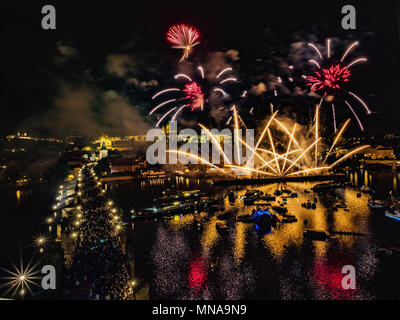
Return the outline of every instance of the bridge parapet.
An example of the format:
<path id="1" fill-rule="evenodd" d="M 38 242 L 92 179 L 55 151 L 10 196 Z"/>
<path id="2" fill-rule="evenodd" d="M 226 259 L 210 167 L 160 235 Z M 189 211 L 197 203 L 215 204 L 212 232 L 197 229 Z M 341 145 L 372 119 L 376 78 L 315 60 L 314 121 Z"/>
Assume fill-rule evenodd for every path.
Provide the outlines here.
<path id="1" fill-rule="evenodd" d="M 361 161 L 366 165 L 371 164 L 381 164 L 389 166 L 391 166 L 394 171 L 397 167 L 400 167 L 400 160 L 392 159 L 393 160 L 375 159 L 366 159 Z"/>

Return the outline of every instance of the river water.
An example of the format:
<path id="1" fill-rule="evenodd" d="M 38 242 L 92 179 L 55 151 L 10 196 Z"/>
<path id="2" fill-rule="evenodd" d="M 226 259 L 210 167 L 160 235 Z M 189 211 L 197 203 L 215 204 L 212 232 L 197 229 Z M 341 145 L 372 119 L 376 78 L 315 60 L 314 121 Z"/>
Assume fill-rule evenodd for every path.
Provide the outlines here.
<path id="1" fill-rule="evenodd" d="M 304 189 L 310 189 L 316 182 L 293 182 L 280 185 L 214 187 L 210 181 L 181 178 L 166 184 L 163 179 L 145 183 L 130 182 L 107 185 L 108 194 L 125 214 L 127 223 L 126 231 L 127 253 L 134 263 L 135 276 L 139 281 L 149 284 L 151 299 L 366 299 L 399 298 L 400 279 L 397 274 L 400 267 L 400 258 L 394 254 L 387 256 L 380 254 L 380 248 L 400 247 L 400 223 L 385 217 L 382 211 L 371 210 L 367 205 L 370 196 L 365 194 L 359 199 L 354 188 L 339 189 L 317 195 L 317 207 L 314 211 L 302 208 L 301 203 L 314 199 L 314 193 L 304 193 Z M 239 197 L 233 205 L 225 198 L 225 209 L 239 215 L 250 213 L 254 206 L 245 206 L 240 198 L 246 190 L 256 188 L 270 194 L 282 187 L 299 193 L 299 198 L 289 198 L 287 206 L 289 213 L 296 215 L 299 222 L 280 224 L 270 230 L 258 230 L 255 225 L 227 219 L 228 231 L 221 234 L 216 230 L 217 216 L 205 212 L 175 216 L 170 219 L 142 220 L 131 223 L 129 210 L 149 206 L 163 191 L 170 192 L 198 189 L 210 196 L 221 196 L 231 190 L 237 190 Z M 3 188 L 0 197 L 2 212 L 2 222 L 0 226 L 0 267 L 10 268 L 11 262 L 17 263 L 20 255 L 35 262 L 40 258 L 32 244 L 34 236 L 47 230 L 44 220 L 51 212 L 51 207 L 58 190 L 56 185 L 44 184 L 22 190 Z M 389 170 L 370 171 L 366 170 L 348 172 L 348 179 L 358 186 L 367 185 L 376 190 L 378 197 L 386 198 L 390 190 L 400 195 L 400 173 Z M 303 233 L 306 228 L 321 229 L 328 231 L 351 231 L 365 234 L 365 236 L 340 236 L 327 241 L 313 241 L 304 239 Z M 357 284 L 355 290 L 344 290 L 341 284 L 343 276 L 341 270 L 344 265 L 355 266 Z M 349 211 L 341 209 L 334 211 L 331 206 L 338 203 L 346 203 Z"/>
<path id="2" fill-rule="evenodd" d="M 289 212 L 297 216 L 299 222 L 280 224 L 268 231 L 259 231 L 254 224 L 238 222 L 228 218 L 228 232 L 222 235 L 216 230 L 217 217 L 213 214 L 204 213 L 177 215 L 170 219 L 136 221 L 128 234 L 128 252 L 135 262 L 135 275 L 150 285 L 150 299 L 367 299 L 400 298 L 398 272 L 400 265 L 400 258 L 394 255 L 386 256 L 379 254 L 379 248 L 400 247 L 399 224 L 384 216 L 384 211 L 372 210 L 367 206 L 370 195 L 364 194 L 359 199 L 355 188 L 339 189 L 317 195 L 317 207 L 314 211 L 302 208 L 301 203 L 314 199 L 314 193 L 304 193 L 304 189 L 310 189 L 316 182 L 276 184 L 257 186 L 213 187 L 210 181 L 202 181 L 181 178 L 173 183 L 178 190 L 199 189 L 211 196 L 217 196 L 235 189 L 239 197 L 233 205 L 225 197 L 225 209 L 234 211 L 237 215 L 248 214 L 256 207 L 244 205 L 243 200 L 239 200 L 246 190 L 256 188 L 270 194 L 282 187 L 299 193 L 299 198 L 289 198 L 287 206 Z M 138 185 L 133 183 L 109 185 L 110 194 L 126 213 L 139 205 L 148 204 L 166 188 L 161 180 Z M 361 170 L 348 173 L 349 179 L 358 186 L 367 185 L 377 190 L 377 197 L 386 198 L 390 190 L 398 192 L 399 173 L 390 171 L 374 171 Z M 366 236 L 339 236 L 327 241 L 313 241 L 304 239 L 303 233 L 306 228 L 362 233 Z M 342 268 L 345 264 L 355 266 L 357 286 L 355 290 L 342 289 Z M 333 211 L 332 206 L 338 203 L 345 203 L 350 211 L 340 209 Z"/>

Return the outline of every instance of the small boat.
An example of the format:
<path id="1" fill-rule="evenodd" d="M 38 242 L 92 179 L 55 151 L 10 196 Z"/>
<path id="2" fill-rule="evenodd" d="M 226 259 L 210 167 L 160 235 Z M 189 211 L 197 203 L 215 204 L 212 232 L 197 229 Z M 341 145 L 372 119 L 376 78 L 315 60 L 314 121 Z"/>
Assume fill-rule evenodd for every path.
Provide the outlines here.
<path id="1" fill-rule="evenodd" d="M 396 220 L 399 221 L 400 221 L 400 212 L 399 210 L 395 210 L 391 211 L 387 210 L 385 212 L 385 216 Z"/>
<path id="2" fill-rule="evenodd" d="M 373 209 L 381 209 L 385 208 L 384 202 L 380 200 L 369 200 L 368 202 L 368 206 Z"/>
<path id="3" fill-rule="evenodd" d="M 242 215 L 237 217 L 237 221 L 244 222 L 257 223 L 261 225 L 272 224 L 273 224 L 279 221 L 279 218 L 274 214 L 273 214 L 267 210 L 261 210 L 263 209 L 255 210 L 253 208 L 252 214 Z"/>
<path id="4" fill-rule="evenodd" d="M 326 231 L 322 230 L 306 229 L 304 232 L 304 236 L 313 240 L 319 240 L 324 241 L 330 238 L 330 234 Z"/>
<path id="5" fill-rule="evenodd" d="M 269 226 L 274 225 L 280 220 L 277 216 L 272 214 L 267 211 L 268 212 L 261 213 L 256 223 L 261 227 L 265 229 L 266 228 Z"/>
<path id="6" fill-rule="evenodd" d="M 244 196 L 244 204 L 246 205 L 251 204 L 255 201 L 259 199 L 262 195 L 263 193 L 261 191 L 257 190 L 248 190 Z"/>
<path id="7" fill-rule="evenodd" d="M 290 195 L 291 198 L 295 198 L 298 197 L 298 193 L 296 192 L 292 192 Z"/>
<path id="8" fill-rule="evenodd" d="M 262 205 L 266 206 L 270 205 L 270 203 L 264 200 L 257 200 L 259 201 L 255 201 L 254 204 L 255 205 Z"/>
<path id="9" fill-rule="evenodd" d="M 362 186 L 360 189 L 361 192 L 366 193 L 375 193 L 375 191 L 367 186 Z"/>
<path id="10" fill-rule="evenodd" d="M 311 204 L 311 208 L 314 209 L 316 209 L 316 205 L 315 202 Z"/>
<path id="11" fill-rule="evenodd" d="M 280 206 L 273 206 L 272 209 L 273 209 L 279 214 L 284 214 L 288 212 L 287 208 Z"/>
<path id="12" fill-rule="evenodd" d="M 236 220 L 240 222 L 253 222 L 255 221 L 255 217 L 254 216 L 250 214 L 248 214 L 244 215 L 238 216 Z"/>
<path id="13" fill-rule="evenodd" d="M 295 215 L 287 214 L 283 214 L 283 217 L 281 221 L 284 223 L 288 223 L 297 222 L 298 220 L 296 216 Z"/>
<path id="14" fill-rule="evenodd" d="M 267 201 L 275 201 L 276 199 L 276 197 L 271 195 L 272 194 L 268 194 L 268 193 L 260 197 L 260 199 Z"/>

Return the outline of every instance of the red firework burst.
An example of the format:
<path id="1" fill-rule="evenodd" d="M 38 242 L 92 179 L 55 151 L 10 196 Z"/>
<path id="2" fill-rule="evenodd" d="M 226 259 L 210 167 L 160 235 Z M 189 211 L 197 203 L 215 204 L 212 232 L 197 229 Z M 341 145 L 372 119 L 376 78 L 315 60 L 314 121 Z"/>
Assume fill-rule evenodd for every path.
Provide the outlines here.
<path id="1" fill-rule="evenodd" d="M 183 90 L 184 93 L 185 91 L 185 99 L 189 99 L 190 101 L 189 105 L 191 106 L 192 110 L 199 108 L 201 108 L 201 110 L 203 110 L 204 102 L 204 95 L 201 88 L 196 82 L 193 81 L 187 84 L 186 84 Z"/>
<path id="2" fill-rule="evenodd" d="M 319 108 L 324 101 L 330 103 L 331 103 L 332 109 L 335 133 L 337 128 L 336 124 L 335 107 L 332 102 L 334 101 L 337 93 L 341 93 L 342 98 L 347 94 L 352 98 L 356 99 L 363 107 L 368 114 L 371 114 L 371 111 L 365 102 L 353 92 L 348 91 L 341 86 L 345 83 L 348 82 L 351 75 L 349 68 L 356 64 L 367 61 L 365 57 L 356 58 L 356 59 L 345 65 L 342 64 L 347 56 L 359 43 L 357 40 L 348 46 L 342 56 L 340 62 L 330 63 L 332 62 L 325 62 L 323 55 L 319 48 L 312 43 L 308 43 L 308 46 L 314 50 L 318 55 L 320 62 L 314 59 L 310 59 L 309 62 L 316 66 L 318 69 L 314 76 L 309 76 L 305 77 L 307 81 L 306 85 L 311 87 L 310 89 L 314 92 L 322 90 L 324 95 L 319 102 Z M 348 107 L 356 119 L 362 131 L 364 130 L 363 126 L 357 114 L 351 105 L 348 100 L 343 100 L 345 105 Z M 326 44 L 327 59 L 332 59 L 331 54 L 331 39 L 327 39 Z M 329 67 L 320 67 L 323 62 L 325 66 L 329 63 Z"/>
<path id="3" fill-rule="evenodd" d="M 350 70 L 346 66 L 342 67 L 341 65 L 337 64 L 338 65 L 333 65 L 320 71 L 315 72 L 316 76 L 307 76 L 307 86 L 311 86 L 311 91 L 317 91 L 323 89 L 329 89 L 340 90 L 342 82 L 348 82 L 351 74 Z"/>
<path id="4" fill-rule="evenodd" d="M 173 48 L 179 49 L 183 49 L 184 53 L 179 61 L 182 61 L 188 57 L 190 51 L 195 45 L 200 44 L 198 40 L 200 36 L 198 31 L 193 27 L 183 24 L 175 25 L 169 28 L 167 35 L 167 39 L 170 43 L 174 44 Z"/>

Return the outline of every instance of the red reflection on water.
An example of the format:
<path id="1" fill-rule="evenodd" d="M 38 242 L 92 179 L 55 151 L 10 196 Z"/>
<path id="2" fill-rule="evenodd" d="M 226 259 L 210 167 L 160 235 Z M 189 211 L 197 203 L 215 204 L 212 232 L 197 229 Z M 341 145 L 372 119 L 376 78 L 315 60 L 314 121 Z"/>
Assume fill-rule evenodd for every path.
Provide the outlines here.
<path id="1" fill-rule="evenodd" d="M 319 289 L 322 290 L 322 293 L 328 295 L 330 299 L 344 300 L 353 298 L 359 288 L 356 275 L 356 289 L 344 289 L 342 285 L 342 279 L 347 275 L 341 273 L 343 266 L 347 265 L 351 265 L 351 262 L 348 262 L 337 260 L 333 261 L 315 261 L 312 275 L 312 279 Z"/>
<path id="2" fill-rule="evenodd" d="M 189 286 L 194 293 L 199 293 L 203 289 L 206 287 L 206 282 L 208 271 L 207 272 L 207 267 L 204 263 L 203 258 L 199 255 L 195 255 L 191 261 L 189 267 L 188 278 L 189 282 Z"/>

